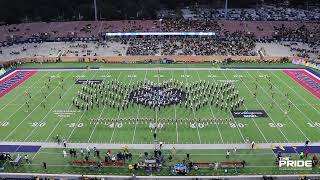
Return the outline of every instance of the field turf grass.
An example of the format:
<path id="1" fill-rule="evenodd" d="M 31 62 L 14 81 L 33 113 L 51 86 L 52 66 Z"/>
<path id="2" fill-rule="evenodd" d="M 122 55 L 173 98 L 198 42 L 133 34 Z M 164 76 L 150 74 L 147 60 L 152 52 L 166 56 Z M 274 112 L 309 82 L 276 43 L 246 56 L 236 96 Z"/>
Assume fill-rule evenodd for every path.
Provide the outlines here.
<path id="1" fill-rule="evenodd" d="M 192 70 L 188 68 L 215 67 L 219 65 L 203 64 L 187 65 L 183 64 L 171 65 L 118 65 L 71 63 L 26 64 L 22 67 L 68 67 L 101 66 L 107 68 L 132 68 L 131 70 L 114 70 L 40 71 L 31 78 L 0 99 L 0 141 L 53 142 L 57 134 L 69 142 L 96 143 L 144 144 L 153 143 L 149 124 L 140 124 L 124 122 L 121 127 L 111 127 L 101 124 L 90 124 L 90 119 L 97 118 L 115 118 L 122 119 L 135 118 L 174 119 L 187 119 L 230 118 L 231 113 L 208 106 L 195 113 L 184 108 L 176 107 L 167 108 L 158 112 L 137 106 L 121 112 L 106 107 L 87 112 L 78 111 L 72 104 L 72 99 L 77 93 L 81 86 L 75 84 L 75 79 L 90 79 L 106 81 L 116 79 L 125 83 L 147 79 L 156 82 L 160 82 L 173 78 L 184 83 L 189 83 L 202 80 L 216 82 L 227 80 L 234 80 L 236 88 L 239 92 L 240 96 L 245 98 L 243 110 L 265 110 L 269 116 L 268 118 L 237 118 L 228 123 L 211 124 L 194 128 L 190 127 L 190 123 L 174 123 L 165 124 L 158 134 L 158 139 L 164 143 L 177 144 L 192 143 L 196 144 L 235 143 L 244 143 L 247 138 L 259 143 L 304 142 L 307 138 L 312 142 L 319 142 L 320 122 L 320 104 L 319 100 L 280 70 L 252 70 L 248 71 L 234 70 Z M 205 167 L 198 172 L 190 173 L 196 175 L 226 175 L 249 174 L 292 174 L 319 173 L 319 167 L 309 171 L 287 171 L 279 170 L 274 164 L 274 155 L 270 149 L 258 149 L 252 150 L 239 150 L 236 154 L 232 154 L 228 161 L 225 157 L 225 150 L 177 150 L 177 157 L 171 162 L 166 162 L 165 169 L 156 175 L 170 175 L 170 168 L 174 163 L 183 161 L 186 153 L 190 153 L 192 161 L 198 162 L 231 161 L 237 161 L 246 160 L 248 168 L 236 171 L 231 168 L 227 174 L 221 170 L 213 172 Z M 103 168 L 99 170 L 88 167 L 69 166 L 72 158 L 62 158 L 62 149 L 41 149 L 40 153 L 30 154 L 32 165 L 24 165 L 16 169 L 9 166 L 5 167 L 5 172 L 56 173 L 130 175 L 127 166 L 117 168 L 112 166 Z M 297 67 L 290 64 L 274 64 L 270 65 L 260 64 L 244 64 L 246 66 L 283 67 Z M 270 76 L 275 94 L 272 100 L 266 76 Z M 138 155 L 145 150 L 130 150 L 134 155 L 133 163 L 138 159 Z M 26 96 L 25 91 L 31 92 L 30 109 L 26 107 L 25 102 L 30 99 Z M 70 111 L 70 117 L 59 117 L 57 112 Z M 257 98 L 253 97 L 256 78 L 258 82 Z M 62 77 L 64 81 L 64 87 L 63 91 L 58 85 Z M 48 81 L 48 76 L 52 77 L 49 90 L 45 85 Z M 45 161 L 48 165 L 48 170 L 44 170 L 41 165 Z M 168 68 L 181 68 L 179 69 L 162 69 L 158 70 L 157 67 Z M 143 171 L 137 171 L 136 175 L 145 175 Z M 289 99 L 285 98 L 285 93 L 289 93 Z M 42 107 L 42 102 L 46 103 L 46 108 Z M 89 160 L 99 160 L 91 156 Z M 59 94 L 63 95 L 62 100 L 59 99 Z M 298 159 L 297 155 L 293 155 L 293 159 Z M 293 104 L 288 109 L 288 102 Z M 243 64 L 232 64 L 239 67 Z M 168 155 L 171 151 L 163 151 Z M 289 111 L 286 116 L 284 111 Z M 44 94 L 48 96 L 44 100 Z M 273 101 L 273 108 L 270 107 Z M 139 70 L 133 68 L 143 68 Z"/>
<path id="2" fill-rule="evenodd" d="M 103 124 L 90 124 L 90 119 L 99 118 L 113 118 L 118 119 L 141 118 L 162 119 L 194 119 L 227 118 L 231 117 L 231 113 L 227 111 L 222 111 L 212 106 L 202 108 L 194 114 L 183 107 L 167 108 L 158 112 L 137 105 L 124 111 L 120 111 L 105 106 L 86 112 L 78 111 L 72 104 L 72 98 L 76 96 L 77 92 L 81 86 L 75 83 L 75 78 L 80 79 L 110 80 L 117 79 L 124 83 L 147 80 L 159 82 L 172 78 L 185 83 L 189 83 L 202 80 L 219 82 L 233 79 L 241 97 L 245 98 L 244 105 L 239 109 L 246 110 L 265 110 L 269 116 L 268 118 L 236 118 L 228 123 L 210 124 L 202 126 L 196 124 L 193 129 L 189 123 L 182 122 L 165 124 L 158 134 L 158 139 L 164 143 L 177 144 L 204 144 L 227 143 L 244 143 L 247 138 L 258 143 L 289 142 L 304 142 L 307 138 L 312 142 L 319 142 L 320 122 L 320 104 L 319 100 L 280 70 L 252 70 L 248 71 L 236 70 L 191 70 L 187 68 L 171 69 L 151 69 L 158 66 L 151 65 L 138 70 L 102 70 L 94 71 L 90 70 L 64 71 L 40 71 L 31 78 L 0 99 L 0 141 L 34 141 L 47 142 L 54 141 L 55 136 L 58 135 L 69 142 L 98 143 L 143 144 L 153 143 L 153 138 L 148 124 L 129 123 L 124 120 L 121 127 L 109 127 Z M 272 100 L 267 78 L 264 77 L 270 75 L 275 94 Z M 57 113 L 70 110 L 70 117 L 59 117 Z M 257 98 L 253 97 L 256 78 L 258 83 Z M 58 85 L 62 77 L 64 81 L 64 87 L 63 91 Z M 48 76 L 52 77 L 49 90 L 45 85 L 48 81 Z M 25 91 L 30 92 L 32 96 L 31 100 L 26 96 Z M 29 100 L 30 108 L 25 105 L 26 100 Z M 289 98 L 285 98 L 285 93 L 289 93 Z M 123 68 L 130 68 L 130 65 L 124 65 Z M 63 94 L 62 100 L 59 99 L 59 94 Z M 293 103 L 289 109 L 288 102 Z M 45 109 L 41 103 L 46 103 Z M 44 100 L 44 94 L 48 96 Z M 187 67 L 194 67 L 192 64 Z M 284 115 L 286 110 L 288 114 Z"/>

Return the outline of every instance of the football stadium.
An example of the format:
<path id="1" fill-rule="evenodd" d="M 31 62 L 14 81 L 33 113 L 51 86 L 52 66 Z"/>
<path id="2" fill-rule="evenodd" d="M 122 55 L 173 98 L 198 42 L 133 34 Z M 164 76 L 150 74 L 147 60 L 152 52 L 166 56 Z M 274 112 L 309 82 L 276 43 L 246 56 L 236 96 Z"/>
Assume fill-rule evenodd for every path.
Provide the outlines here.
<path id="1" fill-rule="evenodd" d="M 39 1 L 30 2 L 35 6 L 49 11 L 35 15 L 28 5 L 0 2 L 1 7 L 8 6 L 8 10 L 1 11 L 0 25 L 0 179 L 320 179 L 320 167 L 318 160 L 320 149 L 320 3 L 310 0 L 306 3 L 298 1 L 250 1 L 241 3 L 233 1 L 176 1 L 172 2 L 152 0 L 125 4 L 111 0 L 77 1 L 71 0 L 70 6 L 78 7 L 71 19 L 67 9 L 62 10 L 67 13 L 58 17 L 50 14 L 64 2 L 60 1 L 55 5 Z M 12 8 L 20 13 L 9 15 Z"/>

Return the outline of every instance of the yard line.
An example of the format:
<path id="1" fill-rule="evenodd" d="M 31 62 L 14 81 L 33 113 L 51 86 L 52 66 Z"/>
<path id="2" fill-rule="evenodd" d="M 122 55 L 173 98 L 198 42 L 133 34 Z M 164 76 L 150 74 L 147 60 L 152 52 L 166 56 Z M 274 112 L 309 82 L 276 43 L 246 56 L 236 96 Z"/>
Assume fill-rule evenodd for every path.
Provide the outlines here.
<path id="1" fill-rule="evenodd" d="M 71 137 L 72 136 L 74 132 L 77 127 L 78 126 L 74 126 L 72 130 L 67 139 L 67 143 Z M 85 111 L 83 111 L 80 117 L 76 123 L 76 124 L 80 124 L 79 123 L 82 119 L 85 113 Z M 93 76 L 94 77 L 97 75 L 98 71 L 97 70 Z"/>
<path id="2" fill-rule="evenodd" d="M 272 74 L 276 77 L 284 84 L 288 87 L 296 94 L 301 98 L 299 99 L 303 99 L 306 103 L 307 101 L 307 105 L 308 104 L 315 110 L 320 113 L 319 109 L 316 108 L 308 101 L 302 96 L 298 93 L 290 86 L 284 81 L 271 71 Z"/>
<path id="3" fill-rule="evenodd" d="M 238 124 L 235 120 L 231 112 L 229 111 L 230 114 L 232 119 L 233 119 L 234 122 L 239 132 L 239 133 L 241 136 L 244 142 L 246 141 L 243 135 L 243 134 L 237 124 Z M 226 80 L 228 80 L 224 73 L 224 71 L 222 71 L 223 74 Z"/>
<path id="4" fill-rule="evenodd" d="M 88 144 L 89 143 L 93 135 L 98 124 L 99 123 L 96 123 L 93 130 L 92 131 L 88 140 Z M 103 113 L 106 106 L 106 102 L 104 106 L 103 104 L 103 108 L 99 115 L 98 119 L 100 119 Z M 121 72 L 120 72 L 117 78 L 117 80 L 118 80 L 121 74 Z"/>
<path id="5" fill-rule="evenodd" d="M 16 114 L 25 104 L 21 104 L 21 106 L 13 113 L 8 117 L 8 122 L 10 122 L 12 116 Z M 35 95 L 30 99 L 27 101 L 29 103 L 31 100 L 32 99 L 35 97 L 38 97 L 36 95 L 45 87 L 42 87 L 37 90 L 39 91 L 36 91 Z"/>
<path id="6" fill-rule="evenodd" d="M 114 127 L 110 140 L 110 145 L 112 142 L 112 141 L 116 128 L 115 124 Z M 117 119 L 121 118 L 120 117 L 120 115 L 122 111 L 122 109 L 120 109 Z M 131 84 L 133 78 L 132 74 L 130 80 L 129 84 Z M 134 72 L 134 71 L 133 70 L 133 72 Z M 119 76 L 120 76 L 120 75 L 119 74 Z M 118 78 L 119 78 L 119 77 L 118 76 Z"/>
<path id="7" fill-rule="evenodd" d="M 176 138 L 176 142 L 178 145 L 179 139 L 178 128 L 178 124 L 176 120 L 177 119 L 176 115 L 177 117 L 176 110 L 176 105 L 174 105 L 175 115 L 175 117 L 174 117 L 176 124 L 175 122 L 176 126 L 176 136 L 177 134 Z M 174 79 L 173 73 L 172 69 L 171 71 L 172 79 Z"/>
<path id="8" fill-rule="evenodd" d="M 140 112 L 141 105 L 139 103 L 138 108 L 138 110 L 136 120 L 134 131 L 132 139 L 132 145 L 134 143 L 134 139 L 135 137 L 136 131 L 138 120 L 138 119 Z M 144 82 L 145 82 L 148 70 L 146 70 L 144 77 Z"/>
<path id="9" fill-rule="evenodd" d="M 158 68 L 158 73 L 157 78 L 158 84 L 159 86 L 160 80 L 159 81 L 160 76 L 159 78 L 160 74 L 160 68 Z M 158 127 L 158 108 L 156 108 L 156 123 Z"/>
<path id="10" fill-rule="evenodd" d="M 10 121 L 12 116 L 16 114 L 25 104 L 21 104 L 21 106 L 13 113 L 7 118 L 8 120 L 9 123 Z M 44 87 L 43 87 L 39 88 L 39 89 L 35 94 L 37 95 Z M 29 103 L 31 100 L 32 99 L 34 98 L 32 98 L 27 101 Z M 34 97 L 36 97 L 35 95 Z"/>
<path id="11" fill-rule="evenodd" d="M 45 117 L 41 118 L 43 119 L 38 122 L 41 123 L 45 122 L 46 117 L 49 115 L 49 114 L 61 100 L 60 98 L 59 100 L 57 100 L 53 107 L 46 113 Z M 33 129 L 25 139 L 24 141 L 26 141 L 33 133 L 39 126 L 37 126 L 34 128 Z M 67 89 L 62 96 L 63 97 L 70 91 L 75 84 L 74 82 L 70 87 L 70 88 Z M 70 77 L 69 75 L 68 78 Z"/>
<path id="12" fill-rule="evenodd" d="M 43 99 L 29 114 L 17 125 L 19 126 L 17 126 L 8 134 L 4 140 L 4 141 L 8 139 L 7 138 L 21 125 L 34 111 L 41 105 L 41 103 L 45 101 L 45 99 Z M 55 90 L 56 89 L 59 87 L 57 86 L 50 92 L 52 93 L 48 94 L 48 98 Z"/>
<path id="13" fill-rule="evenodd" d="M 18 97 L 22 96 L 24 94 L 23 91 L 20 95 L 16 96 L 14 97 L 16 98 L 14 98 L 8 103 L 6 105 L 0 109 L 0 112 L 4 109 L 10 104 L 15 101 Z M 42 82 L 40 80 L 44 77 L 46 76 L 44 74 L 43 76 L 33 83 L 31 86 L 27 87 L 28 90 L 36 84 L 39 84 L 37 83 Z M 19 87 L 18 85 L 17 89 Z M 21 85 L 23 85 L 22 83 Z"/>
<path id="14" fill-rule="evenodd" d="M 277 128 L 279 131 L 283 136 L 286 140 L 288 142 L 289 142 L 288 138 L 286 136 L 278 126 L 277 127 Z M 242 79 L 241 81 L 245 86 L 247 88 L 251 95 L 253 95 L 252 91 L 250 89 Z M 264 107 L 256 97 L 256 102 L 258 102 L 258 103 L 262 108 L 265 112 L 267 112 L 265 108 Z M 272 117 L 270 115 L 270 120 L 275 124 L 276 124 Z M 226 78 L 225 74 L 224 75 Z"/>
<path id="15" fill-rule="evenodd" d="M 197 128 L 197 132 L 200 144 L 202 144 L 201 141 L 200 133 L 199 132 L 198 125 L 196 126 Z M 185 70 L 184 68 L 184 73 L 185 81 L 186 85 L 188 82 L 187 81 L 186 72 L 185 74 Z M 192 110 L 194 117 L 195 121 L 196 119 L 195 113 L 193 107 L 192 109 Z"/>
<path id="16" fill-rule="evenodd" d="M 268 141 L 263 133 L 260 128 L 255 121 L 254 118 L 251 118 L 253 122 L 259 131 L 266 142 L 268 143 Z M 244 105 L 244 106 L 247 111 L 247 108 L 245 104 Z M 226 79 L 225 73 L 224 76 Z M 236 125 L 237 127 L 237 122 Z M 211 72 L 210 73 L 211 75 Z M 231 115 L 232 117 L 232 114 Z"/>
<path id="17" fill-rule="evenodd" d="M 310 140 L 305 134 L 296 124 L 290 117 L 291 116 L 287 115 L 288 118 L 294 125 L 304 136 L 307 140 Z M 283 113 L 284 113 L 284 112 L 280 105 L 272 98 L 271 98 L 274 103 L 275 101 L 275 103 Z M 262 86 L 258 84 L 260 83 L 256 83 L 259 85 L 257 86 L 260 86 L 267 96 L 271 97 L 270 96 L 265 90 L 263 87 L 261 87 Z M 247 71 L 246 73 L 253 79 L 254 79 Z"/>
<path id="18" fill-rule="evenodd" d="M 299 109 L 301 108 L 299 108 L 294 104 L 296 103 L 294 103 L 288 98 L 289 101 L 301 114 L 309 120 L 309 122 L 313 123 L 315 122 L 311 120 L 304 112 Z M 283 94 L 280 89 L 275 86 L 276 88 L 280 93 L 281 94 Z M 288 87 L 292 89 L 289 85 Z M 319 128 L 315 128 L 319 130 L 320 130 Z M 297 94 L 295 90 L 294 92 Z M 304 100 L 308 103 L 305 99 Z M 279 79 L 278 76 L 277 78 Z M 298 95 L 301 97 L 299 94 Z"/>
<path id="19" fill-rule="evenodd" d="M 50 133 L 45 140 L 46 143 L 50 137 L 58 126 L 59 126 L 61 122 L 64 117 L 61 117 L 60 119 L 53 129 Z M 68 106 L 68 111 L 72 108 L 73 104 L 71 102 L 69 108 Z M 97 72 L 90 78 L 93 79 Z M 80 77 L 79 77 L 75 80 L 77 81 Z M 86 72 L 85 70 L 84 72 Z"/>
<path id="20" fill-rule="evenodd" d="M 224 142 L 220 129 L 216 123 L 215 124 L 216 126 L 220 137 L 223 144 L 224 144 Z M 211 114 L 214 119 L 215 117 L 215 116 L 212 109 L 212 106 L 209 104 Z M 201 80 L 198 70 L 197 73 L 198 76 L 200 82 Z M 211 74 L 211 73 L 209 70 L 210 74 Z"/>
<path id="21" fill-rule="evenodd" d="M 299 110 L 301 114 L 309 120 L 309 124 L 310 123 L 314 124 L 314 121 L 313 121 L 302 111 L 301 110 L 299 107 L 297 107 L 295 103 L 293 103 L 288 97 L 289 102 L 297 109 L 298 109 L 298 112 Z M 314 108 L 310 103 L 303 98 L 302 98 L 300 94 L 298 93 L 293 89 L 285 83 L 287 87 L 288 86 L 291 90 L 293 90 L 295 94 L 297 94 L 300 98 L 301 99 L 302 99 L 307 102 L 307 103 L 311 105 L 311 108 L 312 106 L 316 111 L 320 112 L 318 110 Z M 282 83 L 283 81 L 278 76 L 274 74 Z M 282 94 L 284 94 L 279 90 L 280 89 L 276 87 L 278 91 Z M 315 128 L 319 130 L 320 130 L 319 128 Z"/>

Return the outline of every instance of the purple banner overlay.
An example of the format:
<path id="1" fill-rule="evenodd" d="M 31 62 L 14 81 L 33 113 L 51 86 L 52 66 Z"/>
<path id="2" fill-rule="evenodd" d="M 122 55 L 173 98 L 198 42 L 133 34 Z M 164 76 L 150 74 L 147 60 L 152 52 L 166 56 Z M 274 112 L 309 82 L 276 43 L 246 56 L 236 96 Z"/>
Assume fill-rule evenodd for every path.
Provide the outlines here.
<path id="1" fill-rule="evenodd" d="M 42 146 L 27 146 L 11 145 L 0 145 L 0 152 L 8 152 L 6 153 L 13 152 L 34 153 L 38 152 L 41 147 Z"/>
<path id="2" fill-rule="evenodd" d="M 311 153 L 320 153 L 320 146 L 277 146 L 272 149 L 274 153 L 297 153 L 306 152 L 306 150 L 308 150 L 310 154 Z"/>

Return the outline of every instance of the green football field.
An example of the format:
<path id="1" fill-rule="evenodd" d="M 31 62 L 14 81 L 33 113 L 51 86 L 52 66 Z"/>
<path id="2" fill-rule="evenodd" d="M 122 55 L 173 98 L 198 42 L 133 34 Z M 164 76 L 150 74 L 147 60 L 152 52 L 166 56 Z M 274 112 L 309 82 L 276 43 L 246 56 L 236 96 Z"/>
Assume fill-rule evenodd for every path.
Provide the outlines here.
<path id="1" fill-rule="evenodd" d="M 112 66 L 97 70 L 40 70 L 32 77 L 0 99 L 0 141 L 32 142 L 54 142 L 57 135 L 71 143 L 138 144 L 153 144 L 153 132 L 149 127 L 151 119 L 162 124 L 158 132 L 158 140 L 168 144 L 227 144 L 244 143 L 248 141 L 254 141 L 258 143 L 302 142 L 306 141 L 319 142 L 320 138 L 320 100 L 280 70 L 244 70 L 232 69 L 228 70 L 205 68 L 194 65 L 190 65 L 183 67 L 178 66 L 134 65 L 123 65 L 119 66 Z M 72 98 L 76 96 L 82 86 L 74 83 L 77 79 L 82 80 L 101 80 L 105 82 L 116 80 L 128 84 L 135 82 L 149 80 L 158 83 L 172 79 L 176 80 L 185 84 L 190 84 L 194 82 L 205 81 L 212 83 L 221 83 L 232 80 L 240 96 L 244 98 L 244 105 L 237 110 L 263 110 L 268 114 L 268 118 L 233 118 L 232 113 L 210 105 L 202 107 L 197 112 L 178 106 L 173 106 L 157 111 L 138 105 L 131 106 L 123 111 L 105 106 L 88 111 L 79 110 L 72 105 Z M 92 119 L 117 119 L 116 123 L 92 123 Z M 215 121 L 211 122 L 210 119 L 228 119 L 228 121 Z M 64 79 L 64 89 L 59 86 L 60 80 Z M 25 93 L 31 93 L 31 100 Z M 273 89 L 269 89 L 271 82 Z M 25 104 L 27 100 L 30 107 Z M 270 77 L 270 83 L 266 77 Z M 47 78 L 51 77 L 50 83 Z M 49 83 L 49 88 L 45 85 Z"/>

